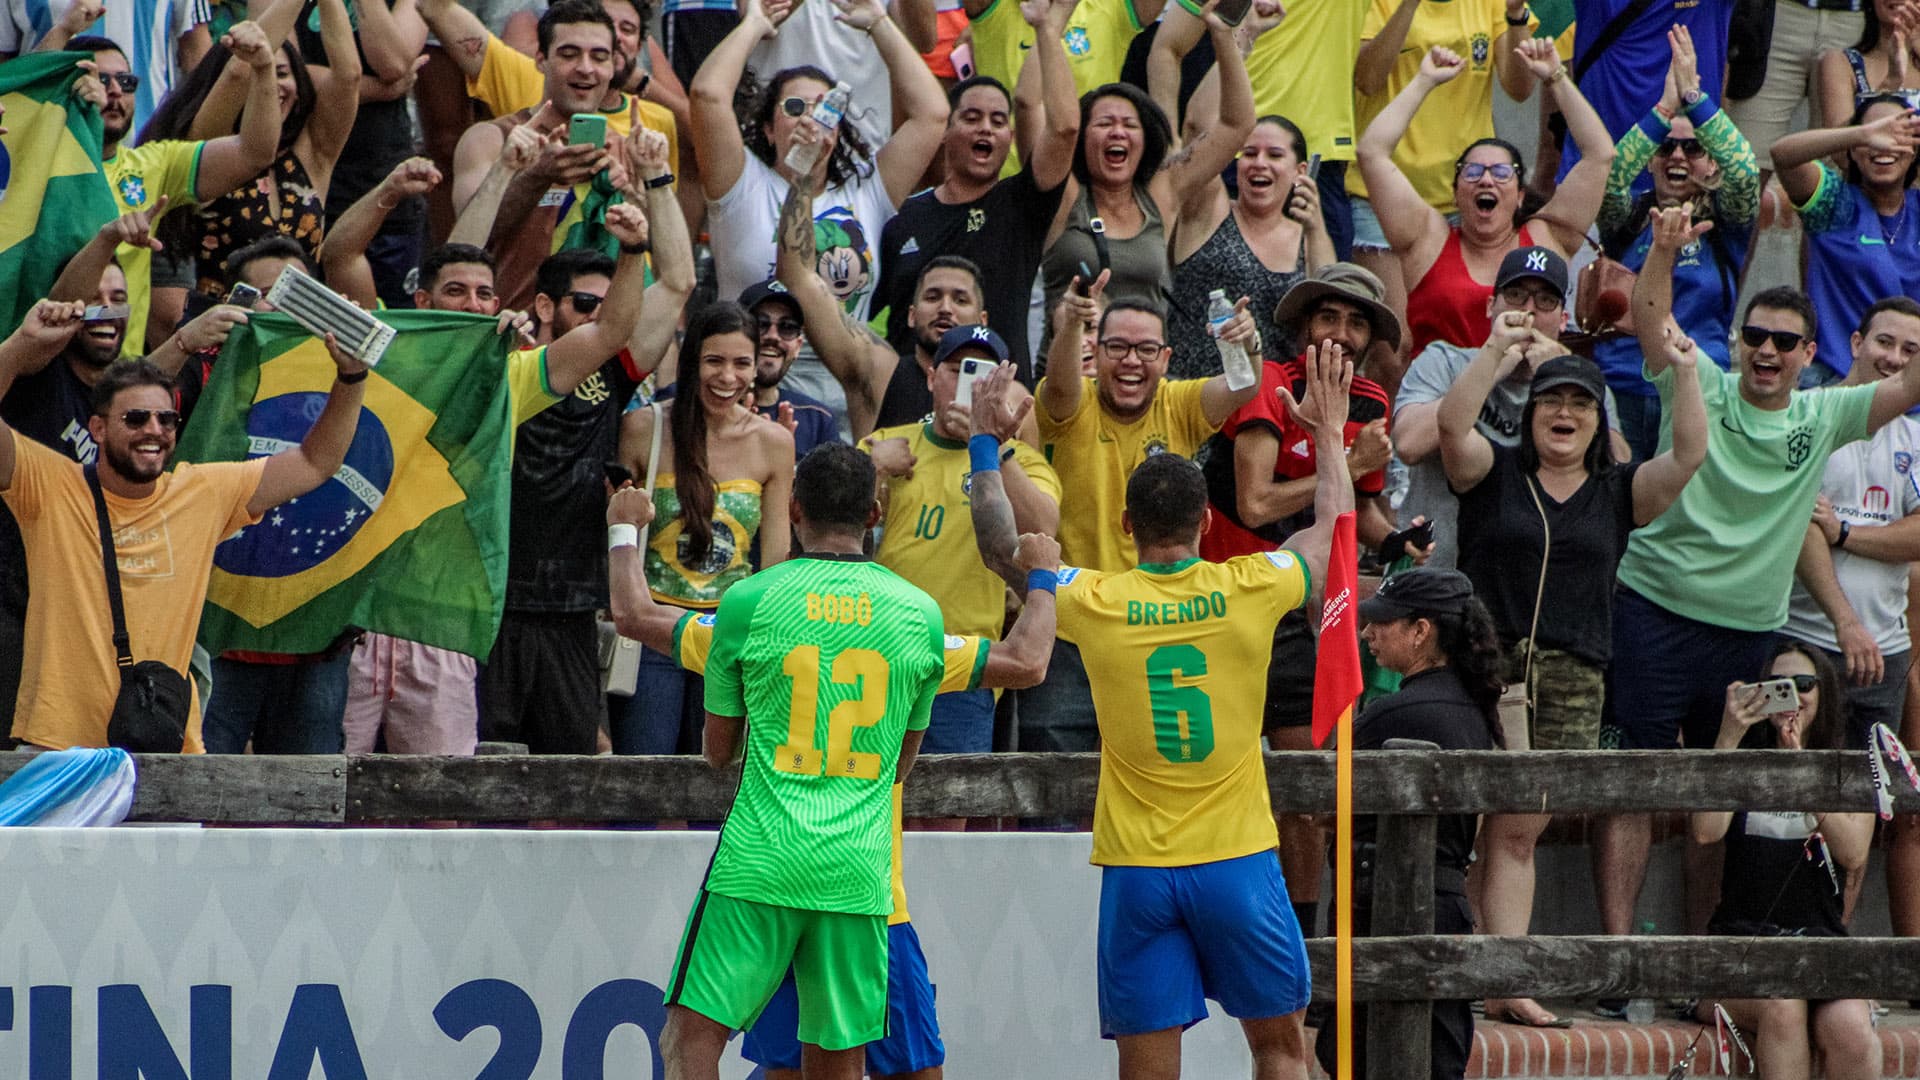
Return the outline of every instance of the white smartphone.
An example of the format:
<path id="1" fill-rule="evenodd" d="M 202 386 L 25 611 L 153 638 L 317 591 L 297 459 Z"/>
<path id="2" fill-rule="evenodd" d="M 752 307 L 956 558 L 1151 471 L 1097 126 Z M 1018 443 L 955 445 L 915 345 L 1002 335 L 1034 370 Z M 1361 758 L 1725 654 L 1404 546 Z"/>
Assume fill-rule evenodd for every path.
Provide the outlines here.
<path id="1" fill-rule="evenodd" d="M 957 402 L 971 407 L 973 399 L 973 388 L 974 384 L 990 375 L 997 366 L 995 361 L 985 358 L 964 358 L 959 372 L 955 398 Z"/>
<path id="2" fill-rule="evenodd" d="M 1799 697 L 1793 679 L 1789 677 L 1767 680 L 1757 684 L 1762 693 L 1762 700 L 1759 707 L 1763 715 L 1772 716 L 1797 710 L 1800 705 Z"/>

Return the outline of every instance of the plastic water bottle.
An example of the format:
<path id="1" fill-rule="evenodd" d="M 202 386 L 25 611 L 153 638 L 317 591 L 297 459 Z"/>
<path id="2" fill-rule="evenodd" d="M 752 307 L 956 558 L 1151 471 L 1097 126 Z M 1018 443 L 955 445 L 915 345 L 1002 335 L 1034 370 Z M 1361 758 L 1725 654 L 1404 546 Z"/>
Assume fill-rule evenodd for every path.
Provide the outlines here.
<path id="1" fill-rule="evenodd" d="M 1653 999 L 1645 997 L 1636 997 L 1628 1000 L 1624 1011 L 1626 1021 L 1637 1026 L 1644 1026 L 1652 1023 L 1656 1015 L 1656 1004 Z M 1637 924 L 1636 933 L 1640 935 L 1652 935 L 1657 931 L 1654 922 L 1649 919 L 1643 919 Z"/>
<path id="2" fill-rule="evenodd" d="M 850 103 L 852 88 L 844 82 L 840 82 L 816 105 L 810 114 L 810 119 L 828 132 L 836 130 Z M 794 173 L 804 175 L 811 172 L 819 157 L 822 147 L 821 143 L 808 144 L 796 144 L 790 148 L 784 162 Z"/>
<path id="3" fill-rule="evenodd" d="M 1229 389 L 1237 391 L 1254 386 L 1258 380 L 1253 364 L 1246 351 L 1240 344 L 1226 340 L 1222 335 L 1236 313 L 1233 303 L 1229 301 L 1223 289 L 1214 289 L 1209 293 L 1208 312 L 1209 332 L 1215 339 Z"/>

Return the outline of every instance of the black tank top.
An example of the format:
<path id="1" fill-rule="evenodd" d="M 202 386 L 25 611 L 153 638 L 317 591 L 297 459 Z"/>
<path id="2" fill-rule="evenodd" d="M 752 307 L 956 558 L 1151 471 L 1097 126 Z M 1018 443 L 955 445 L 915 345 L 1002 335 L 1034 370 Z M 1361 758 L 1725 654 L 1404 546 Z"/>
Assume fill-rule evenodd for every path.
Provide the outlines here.
<path id="1" fill-rule="evenodd" d="M 875 428 L 880 428 L 917 423 L 929 417 L 934 403 L 927 382 L 926 371 L 919 364 L 916 354 L 911 352 L 901 356 L 885 390 L 877 411 Z"/>

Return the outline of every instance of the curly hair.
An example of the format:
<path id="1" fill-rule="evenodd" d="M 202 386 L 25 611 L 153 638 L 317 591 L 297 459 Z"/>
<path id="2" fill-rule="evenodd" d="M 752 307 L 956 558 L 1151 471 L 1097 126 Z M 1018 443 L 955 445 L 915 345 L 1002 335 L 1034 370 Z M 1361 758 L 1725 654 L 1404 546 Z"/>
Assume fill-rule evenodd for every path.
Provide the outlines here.
<path id="1" fill-rule="evenodd" d="M 774 147 L 767 132 L 787 84 L 797 79 L 812 79 L 830 87 L 836 86 L 836 79 L 821 68 L 809 64 L 778 70 L 763 86 L 752 69 L 745 71 L 735 92 L 735 109 L 745 147 L 769 167 L 778 166 Z M 837 129 L 838 138 L 829 159 L 826 181 L 828 187 L 840 187 L 856 179 L 871 175 L 874 168 L 874 151 L 847 116 L 842 116 Z"/>
<path id="2" fill-rule="evenodd" d="M 1489 611 L 1478 597 L 1471 597 L 1460 614 L 1415 613 L 1419 617 L 1426 618 L 1435 628 L 1438 649 L 1484 716 L 1493 746 L 1504 748 L 1505 744 L 1497 710 L 1499 700 L 1506 688 L 1507 661 Z"/>

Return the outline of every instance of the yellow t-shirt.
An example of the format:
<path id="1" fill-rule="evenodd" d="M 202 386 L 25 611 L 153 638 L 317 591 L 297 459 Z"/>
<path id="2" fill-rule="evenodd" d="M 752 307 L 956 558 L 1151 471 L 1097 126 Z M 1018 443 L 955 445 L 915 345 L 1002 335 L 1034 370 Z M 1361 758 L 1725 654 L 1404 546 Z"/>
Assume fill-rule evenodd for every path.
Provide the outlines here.
<path id="1" fill-rule="evenodd" d="M 545 98 L 545 77 L 534 59 L 510 46 L 490 33 L 479 77 L 466 83 L 469 96 L 484 103 L 495 116 L 506 116 L 524 109 L 537 109 Z M 671 111 L 657 103 L 642 100 L 639 108 L 647 126 L 665 135 L 669 144 L 669 170 L 678 174 L 679 154 L 675 118 Z M 619 108 L 601 111 L 607 118 L 609 132 L 623 137 L 631 133 L 630 95 L 622 94 Z"/>
<path id="2" fill-rule="evenodd" d="M 1411 121 L 1392 158 L 1428 204 L 1449 214 L 1454 211 L 1453 164 L 1470 142 L 1495 135 L 1492 112 L 1497 75 L 1493 46 L 1507 30 L 1504 0 L 1453 0 L 1420 4 L 1382 94 L 1355 93 L 1358 130 L 1363 130 L 1412 79 L 1430 47 L 1449 47 L 1466 61 L 1466 71 L 1431 92 Z M 1399 5 L 1398 0 L 1373 0 L 1362 33 L 1362 41 L 1377 36 Z M 1348 170 L 1348 192 L 1365 198 L 1367 194 L 1358 169 Z M 1529 36 L 1538 27 L 1538 20 L 1529 15 Z"/>
<path id="3" fill-rule="evenodd" d="M 1083 0 L 1074 11 L 1062 36 L 1078 96 L 1117 80 L 1132 39 L 1144 28 L 1130 0 Z M 972 54 L 976 73 L 997 78 L 1012 94 L 1034 43 L 1034 30 L 1021 16 L 1017 0 L 993 0 L 989 7 L 971 21 Z M 1013 176 L 1020 168 L 1017 149 L 1010 150 L 1001 176 Z"/>
<path id="4" fill-rule="evenodd" d="M 1004 582 L 979 557 L 970 509 L 971 472 L 966 444 L 936 435 L 929 422 L 879 429 L 862 441 L 862 449 L 870 450 L 875 441 L 903 436 L 916 460 L 911 478 L 891 478 L 882 538 L 875 559 L 928 593 L 940 603 L 948 631 L 997 639 L 1005 619 Z M 1037 487 L 1059 504 L 1061 486 L 1054 470 L 1036 450 L 1015 439 L 1014 459 Z"/>
<path id="5" fill-rule="evenodd" d="M 939 687 L 939 693 L 971 691 L 980 685 L 992 644 L 986 637 L 946 634 L 943 677 Z M 675 629 L 675 655 L 681 667 L 697 674 L 704 673 L 711 650 L 716 614 L 690 612 L 680 618 Z M 892 878 L 893 910 L 888 921 L 889 926 L 910 922 L 903 878 L 903 823 L 902 784 L 895 783 L 892 790 Z"/>
<path id="6" fill-rule="evenodd" d="M 523 424 L 549 407 L 563 400 L 565 396 L 556 392 L 550 385 L 547 366 L 547 346 L 518 350 L 509 353 L 506 366 L 506 376 L 515 433 L 518 425 Z"/>
<path id="7" fill-rule="evenodd" d="M 107 725 L 119 686 L 95 505 L 81 465 L 31 439 L 9 432 L 16 456 L 11 486 L 1 496 L 19 521 L 31 589 L 25 625 L 25 647 L 11 737 L 53 749 L 107 746 Z M 261 458 L 239 463 L 181 464 L 159 478 L 150 496 L 132 501 L 106 492 L 131 651 L 136 661 L 157 660 L 186 675 L 218 544 L 236 530 L 259 520 L 246 512 L 269 459 Z M 197 689 L 191 701 L 184 752 L 204 753 Z"/>
<path id="8" fill-rule="evenodd" d="M 1298 125 L 1305 135 L 1310 153 L 1318 153 L 1327 161 L 1353 161 L 1358 131 L 1355 125 L 1353 91 L 1355 64 L 1365 11 L 1361 0 L 1293 0 L 1281 25 L 1261 36 L 1245 61 L 1255 96 L 1257 115 L 1281 115 Z M 1200 15 L 1203 6 L 1190 0 L 1178 0 L 1191 14 Z"/>
<path id="9" fill-rule="evenodd" d="M 1062 501 L 1059 537 L 1063 559 L 1071 565 L 1109 571 L 1125 570 L 1137 564 L 1137 552 L 1121 525 L 1127 481 L 1134 469 L 1150 455 L 1168 451 L 1190 458 L 1217 427 L 1208 422 L 1201 404 L 1201 390 L 1206 380 L 1162 380 L 1148 413 L 1129 424 L 1115 420 L 1098 405 L 1096 380 L 1086 377 L 1076 413 L 1062 420 L 1051 419 L 1043 403 L 1036 402 L 1036 414 L 1045 455 L 1056 471 L 1062 492 L 1073 492 L 1074 500 Z M 1044 380 L 1034 396 L 1044 400 Z"/>
<path id="10" fill-rule="evenodd" d="M 1187 866 L 1250 855 L 1278 844 L 1260 743 L 1272 632 L 1283 614 L 1300 605 L 1312 589 L 1308 570 L 1294 554 L 1283 550 L 1212 563 L 1196 559 L 1114 573 L 1062 568 L 1057 595 L 1060 639 L 1081 645 L 1101 735 L 1101 764 L 1093 830 L 1094 865 Z"/>
<path id="11" fill-rule="evenodd" d="M 103 165 L 120 213 L 130 213 L 151 207 L 162 195 L 169 197 L 168 214 L 189 207 L 194 203 L 201 152 L 205 143 L 190 141 L 160 141 L 132 147 L 121 146 Z M 147 249 L 121 244 L 115 252 L 127 280 L 129 315 L 121 356 L 127 360 L 145 356 L 146 329 L 151 296 L 151 252 Z"/>

